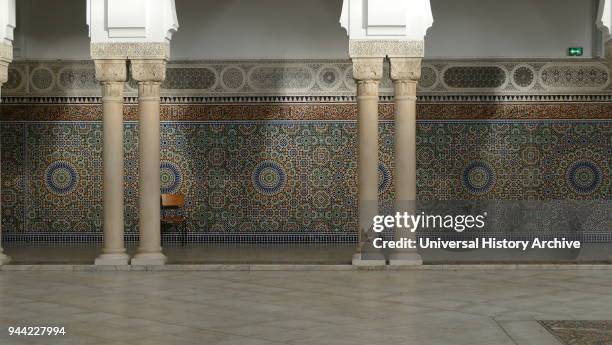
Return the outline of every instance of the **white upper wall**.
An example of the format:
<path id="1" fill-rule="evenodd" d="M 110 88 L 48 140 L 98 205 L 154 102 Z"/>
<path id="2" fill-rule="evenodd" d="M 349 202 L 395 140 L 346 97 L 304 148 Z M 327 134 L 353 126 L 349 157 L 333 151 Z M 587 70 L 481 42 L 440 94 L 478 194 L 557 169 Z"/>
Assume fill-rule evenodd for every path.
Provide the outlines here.
<path id="1" fill-rule="evenodd" d="M 172 59 L 240 59 L 251 58 L 274 59 L 331 58 L 348 58 L 348 39 L 345 31 L 338 22 L 343 0 L 176 0 L 177 11 L 182 28 L 174 37 L 172 43 Z"/>
<path id="2" fill-rule="evenodd" d="M 342 9 L 343 0 L 176 0 L 176 9 L 181 28 L 172 38 L 172 59 L 303 59 L 314 58 L 348 59 L 348 36 L 338 22 Z M 585 57 L 592 56 L 595 38 L 598 0 L 431 0 L 434 22 L 425 39 L 426 58 L 460 58 L 481 57 L 504 58 L 565 58 L 569 47 L 580 46 L 585 48 Z M 16 35 L 16 44 L 21 51 L 22 58 L 35 59 L 90 59 L 88 28 L 86 22 L 86 0 L 18 0 L 18 15 Z"/>
<path id="3" fill-rule="evenodd" d="M 567 57 L 568 47 L 584 47 L 584 57 L 593 56 L 596 29 L 595 22 L 598 0 L 431 0 L 435 21 L 426 38 L 426 56 L 440 56 L 445 52 L 454 56 L 467 58 L 476 57 L 508 57 L 512 58 L 527 57 L 541 58 L 556 57 Z"/>
<path id="4" fill-rule="evenodd" d="M 90 40 L 88 36 L 88 28 L 86 24 L 86 0 L 17 0 L 17 27 L 15 31 L 15 59 L 90 59 Z"/>

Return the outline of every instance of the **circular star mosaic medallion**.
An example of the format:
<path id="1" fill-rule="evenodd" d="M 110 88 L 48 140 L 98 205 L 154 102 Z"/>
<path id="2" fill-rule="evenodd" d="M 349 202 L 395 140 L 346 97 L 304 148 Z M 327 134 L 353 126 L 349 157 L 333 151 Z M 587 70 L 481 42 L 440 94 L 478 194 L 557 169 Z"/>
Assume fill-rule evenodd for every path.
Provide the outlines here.
<path id="1" fill-rule="evenodd" d="M 79 175 L 75 167 L 70 163 L 66 161 L 55 161 L 47 167 L 45 175 L 45 185 L 53 194 L 60 195 L 67 195 L 74 191 L 79 179 Z"/>
<path id="2" fill-rule="evenodd" d="M 378 192 L 380 193 L 384 193 L 389 187 L 391 183 L 391 175 L 390 171 L 387 166 L 382 163 L 379 163 L 378 168 Z"/>
<path id="3" fill-rule="evenodd" d="M 600 185 L 602 181 L 602 173 L 600 168 L 594 163 L 590 161 L 578 161 L 571 164 L 567 172 L 567 180 L 569 185 L 576 193 L 587 194 L 594 192 Z"/>
<path id="4" fill-rule="evenodd" d="M 341 80 L 341 73 L 339 69 L 335 67 L 331 66 L 325 66 L 319 70 L 318 75 L 317 81 L 320 87 L 325 90 L 331 90 L 335 88 Z"/>
<path id="5" fill-rule="evenodd" d="M 221 79 L 222 83 L 227 89 L 236 90 L 241 88 L 245 83 L 245 75 L 244 71 L 236 66 L 231 66 L 224 69 L 221 74 Z"/>
<path id="6" fill-rule="evenodd" d="M 425 66 L 422 69 L 420 83 L 419 81 L 419 85 L 421 88 L 428 89 L 432 88 L 436 83 L 438 78 L 436 70 L 433 67 Z"/>
<path id="7" fill-rule="evenodd" d="M 531 66 L 522 65 L 515 68 L 512 73 L 512 80 L 515 85 L 519 88 L 523 89 L 531 87 L 535 81 L 535 72 Z"/>
<path id="8" fill-rule="evenodd" d="M 490 191 L 495 184 L 496 179 L 494 171 L 488 163 L 481 161 L 473 161 L 465 168 L 462 179 L 463 184 L 471 194 L 484 194 Z"/>
<path id="9" fill-rule="evenodd" d="M 279 193 L 284 187 L 287 180 L 287 175 L 283 168 L 278 163 L 268 160 L 259 163 L 255 168 L 252 174 L 252 182 L 255 189 L 260 193 L 267 195 L 274 195 Z"/>
<path id="10" fill-rule="evenodd" d="M 182 181 L 182 175 L 180 170 L 176 164 L 168 161 L 164 161 L 160 163 L 161 189 L 161 194 L 172 194 L 176 193 L 179 189 Z"/>

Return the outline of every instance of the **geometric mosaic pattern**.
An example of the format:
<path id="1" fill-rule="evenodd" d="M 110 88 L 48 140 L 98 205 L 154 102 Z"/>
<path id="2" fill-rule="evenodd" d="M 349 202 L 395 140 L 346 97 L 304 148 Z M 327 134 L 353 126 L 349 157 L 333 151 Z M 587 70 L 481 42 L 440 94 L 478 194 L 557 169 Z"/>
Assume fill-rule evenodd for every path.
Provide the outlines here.
<path id="1" fill-rule="evenodd" d="M 163 122 L 162 127 L 162 190 L 186 194 L 186 214 L 190 217 L 189 231 L 229 232 L 353 232 L 356 228 L 356 125 L 354 121 L 213 121 L 209 122 Z M 418 198 L 422 200 L 609 200 L 611 196 L 612 121 L 419 121 L 417 144 L 417 170 Z M 100 122 L 3 122 L 1 126 L 2 156 L 2 225 L 5 232 L 100 232 L 102 225 L 102 132 Z M 125 123 L 125 159 L 126 231 L 137 232 L 137 123 Z M 383 208 L 393 204 L 393 123 L 386 121 L 380 127 L 379 189 Z"/>

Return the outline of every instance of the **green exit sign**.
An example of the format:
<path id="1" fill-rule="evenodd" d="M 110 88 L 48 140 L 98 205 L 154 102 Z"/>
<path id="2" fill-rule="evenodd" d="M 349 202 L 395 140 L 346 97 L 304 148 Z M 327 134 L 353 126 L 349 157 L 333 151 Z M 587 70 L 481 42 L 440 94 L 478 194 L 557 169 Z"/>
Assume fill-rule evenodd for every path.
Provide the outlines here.
<path id="1" fill-rule="evenodd" d="M 583 55 L 583 48 L 581 47 L 572 47 L 568 49 L 568 55 L 574 57 L 584 56 Z"/>

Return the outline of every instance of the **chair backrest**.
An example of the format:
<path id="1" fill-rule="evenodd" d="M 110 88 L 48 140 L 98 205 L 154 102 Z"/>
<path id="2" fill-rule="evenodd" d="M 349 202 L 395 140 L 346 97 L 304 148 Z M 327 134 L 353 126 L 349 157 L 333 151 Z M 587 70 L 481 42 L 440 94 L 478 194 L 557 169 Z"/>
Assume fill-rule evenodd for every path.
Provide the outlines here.
<path id="1" fill-rule="evenodd" d="M 167 208 L 180 208 L 184 207 L 185 201 L 185 196 L 182 194 L 162 194 L 161 197 L 161 206 Z"/>

